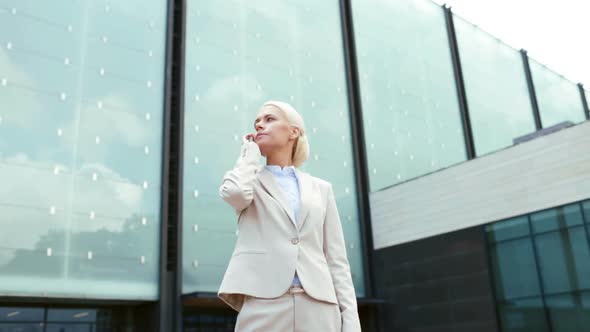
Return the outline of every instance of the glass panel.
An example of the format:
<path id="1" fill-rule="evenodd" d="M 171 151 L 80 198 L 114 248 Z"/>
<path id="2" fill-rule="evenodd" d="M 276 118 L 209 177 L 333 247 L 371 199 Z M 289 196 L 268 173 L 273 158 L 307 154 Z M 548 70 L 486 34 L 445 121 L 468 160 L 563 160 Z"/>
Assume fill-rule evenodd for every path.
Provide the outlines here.
<path id="1" fill-rule="evenodd" d="M 546 297 L 546 302 L 550 312 L 552 328 L 553 332 L 578 332 L 583 331 L 590 326 L 590 292 L 584 292 L 582 293 L 578 293 L 559 295 L 555 295 Z"/>
<path id="2" fill-rule="evenodd" d="M 536 244 L 539 257 L 539 264 L 543 281 L 545 294 L 564 292 L 583 289 L 590 289 L 590 249 L 584 227 L 576 227 L 569 229 L 562 229 L 561 231 L 548 233 L 536 236 Z"/>
<path id="3" fill-rule="evenodd" d="M 545 66 L 541 64 L 533 59 L 529 58 L 529 61 L 535 89 L 538 105 L 543 127 L 545 128 L 564 121 L 569 121 L 576 123 L 584 121 L 585 119 L 583 106 L 581 100 L 578 86 Z"/>
<path id="4" fill-rule="evenodd" d="M 549 331 L 543 305 L 541 298 L 536 298 L 515 300 L 500 304 L 498 309 L 503 332 L 538 332 Z"/>
<path id="5" fill-rule="evenodd" d="M 469 110 L 476 152 L 478 156 L 512 145 L 515 138 L 535 131 L 532 109 L 523 65 L 520 53 L 455 15 L 454 20 L 458 43 Z"/>
<path id="6" fill-rule="evenodd" d="M 183 311 L 183 328 L 188 331 L 235 331 L 236 315 L 227 310 L 199 308 L 197 307 L 189 308 L 185 307 Z"/>
<path id="7" fill-rule="evenodd" d="M 37 308 L 15 307 L 0 307 L 0 322 L 13 321 L 42 321 L 44 318 L 44 308 Z"/>
<path id="8" fill-rule="evenodd" d="M 528 221 L 528 217 L 525 216 L 515 218 L 494 223 L 486 226 L 488 241 L 493 242 L 497 242 L 525 236 L 529 235 L 530 233 Z"/>
<path id="9" fill-rule="evenodd" d="M 534 233 L 539 233 L 583 224 L 583 219 L 579 203 L 570 205 L 561 207 L 543 211 L 531 215 L 531 224 Z"/>
<path id="10" fill-rule="evenodd" d="M 466 159 L 462 126 L 444 16 L 441 7 L 429 1 L 404 1 L 352 0 L 361 96 L 370 183 L 370 190 L 374 191 L 454 164 Z"/>
<path id="11" fill-rule="evenodd" d="M 53 323 L 51 324 L 47 324 L 47 327 L 46 332 L 93 332 L 93 324 L 66 324 L 62 323 L 58 324 Z"/>
<path id="12" fill-rule="evenodd" d="M 540 290 L 538 276 L 532 244 L 530 238 L 526 238 L 494 244 L 490 247 L 491 262 L 497 296 L 501 300 L 540 295 Z"/>
<path id="13" fill-rule="evenodd" d="M 582 204 L 583 206 L 584 214 L 584 218 L 586 222 L 586 223 L 590 223 L 590 201 L 586 201 Z"/>
<path id="14" fill-rule="evenodd" d="M 49 322 L 92 322 L 96 321 L 97 313 L 95 309 L 48 309 L 48 313 L 47 320 Z"/>
<path id="15" fill-rule="evenodd" d="M 292 104 L 304 117 L 311 147 L 310 158 L 300 169 L 332 183 L 343 225 L 354 284 L 358 295 L 364 295 L 362 250 L 359 226 L 349 118 L 341 30 L 339 3 L 307 0 L 294 2 L 268 0 L 252 2 L 207 0 L 187 2 L 185 106 L 184 155 L 183 248 L 183 293 L 200 291 L 213 292 L 217 291 L 236 240 L 236 214 L 219 196 L 218 191 L 224 173 L 234 165 L 239 153 L 242 135 L 253 130 L 253 121 L 261 105 L 268 99 L 283 100 Z M 223 153 L 219 153 L 219 146 L 227 146 Z"/>
<path id="16" fill-rule="evenodd" d="M 153 300 L 158 298 L 159 213 L 164 92 L 167 0 L 44 2 L 29 0 L 5 0 L 0 11 L 0 123 L 2 127 L 0 131 L 0 214 L 0 294 L 11 295 Z M 133 268 L 136 261 L 141 271 Z"/>
<path id="17" fill-rule="evenodd" d="M 43 327 L 42 323 L 33 324 L 13 323 L 4 323 L 0 322 L 0 332 L 46 332 Z"/>

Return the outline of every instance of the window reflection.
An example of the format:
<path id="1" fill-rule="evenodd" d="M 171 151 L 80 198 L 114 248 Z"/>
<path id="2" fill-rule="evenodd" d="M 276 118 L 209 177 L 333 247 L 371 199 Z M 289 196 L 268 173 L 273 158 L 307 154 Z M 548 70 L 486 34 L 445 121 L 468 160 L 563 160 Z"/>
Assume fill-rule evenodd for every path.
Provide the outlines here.
<path id="1" fill-rule="evenodd" d="M 590 232 L 588 225 L 583 223 L 589 202 L 582 202 L 559 207 L 504 221 L 500 221 L 486 226 L 490 258 L 490 267 L 495 285 L 497 305 L 503 331 L 582 331 L 582 327 L 590 325 L 590 306 Z M 530 233 L 528 227 L 535 231 Z"/>
<path id="2" fill-rule="evenodd" d="M 3 146 L 0 158 L 0 228 L 0 293 L 10 296 L 43 296 L 152 300 L 158 298 L 159 215 L 163 108 L 165 72 L 167 0 L 110 1 L 106 11 L 104 1 L 75 1 L 71 2 L 3 0 L 0 11 L 0 98 L 2 102 L 0 142 L 12 142 Z M 149 227 L 137 228 L 142 216 L 149 216 Z M 138 264 L 140 255 L 146 257 L 146 264 Z"/>
<path id="3" fill-rule="evenodd" d="M 62 332 L 103 332 L 123 331 L 132 332 L 136 331 L 132 321 L 133 317 L 133 309 L 129 307 L 124 308 L 120 307 L 112 309 L 105 308 L 101 309 L 91 308 L 61 308 L 29 307 L 0 307 L 0 332 L 45 332 L 49 331 Z"/>
<path id="4" fill-rule="evenodd" d="M 44 310 L 41 308 L 12 307 L 11 307 L 0 307 L 0 322 L 4 323 L 10 321 L 42 321 L 44 316 Z"/>
<path id="5" fill-rule="evenodd" d="M 356 0 L 351 2 L 353 8 L 355 37 L 360 78 L 360 87 L 369 172 L 370 190 L 374 191 L 436 170 L 457 163 L 466 159 L 462 128 L 445 23 L 445 18 L 441 7 L 429 1 L 392 1 Z M 389 38 L 379 38 L 385 33 Z"/>
<path id="6" fill-rule="evenodd" d="M 253 121 L 260 106 L 267 100 L 283 100 L 292 103 L 305 119 L 311 147 L 310 156 L 301 169 L 333 183 L 337 202 L 342 218 L 347 247 L 355 289 L 360 297 L 364 294 L 362 247 L 360 238 L 350 124 L 340 17 L 339 2 L 270 0 L 254 1 L 206 1 L 187 1 L 185 87 L 184 173 L 185 189 L 183 207 L 184 232 L 183 249 L 183 293 L 217 291 L 236 239 L 235 212 L 219 198 L 218 189 L 224 172 L 233 166 L 239 154 L 240 139 L 244 133 L 253 130 Z M 223 153 L 219 153 L 219 146 L 227 146 Z M 224 125 L 203 125 L 223 122 Z"/>
<path id="7" fill-rule="evenodd" d="M 529 58 L 530 67 L 540 114 L 543 127 L 546 128 L 561 122 L 568 121 L 575 123 L 581 122 L 585 120 L 584 111 L 577 85 L 538 62 Z"/>
<path id="8" fill-rule="evenodd" d="M 524 70 L 521 55 L 519 51 L 508 46 L 470 23 L 455 15 L 454 22 L 460 57 L 476 153 L 479 156 L 513 145 L 513 139 L 535 131 L 534 119 Z"/>

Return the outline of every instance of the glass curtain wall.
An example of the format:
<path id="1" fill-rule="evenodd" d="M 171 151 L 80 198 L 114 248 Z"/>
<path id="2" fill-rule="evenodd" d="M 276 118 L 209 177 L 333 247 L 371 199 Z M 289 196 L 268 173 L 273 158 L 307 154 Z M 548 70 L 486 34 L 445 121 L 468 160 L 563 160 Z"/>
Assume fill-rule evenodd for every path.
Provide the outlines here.
<path id="1" fill-rule="evenodd" d="M 551 126 L 564 121 L 570 121 L 573 123 L 578 123 L 585 120 L 584 110 L 580 95 L 579 89 L 577 85 L 533 59 L 529 58 L 529 62 L 537 99 L 542 124 L 544 128 Z"/>
<path id="2" fill-rule="evenodd" d="M 131 332 L 136 330 L 132 309 L 115 307 L 106 309 L 104 308 L 63 308 L 41 307 L 0 307 L 0 331 L 5 332 L 111 332 L 125 331 Z"/>
<path id="3" fill-rule="evenodd" d="M 356 182 L 353 159 L 349 109 L 347 96 L 339 1 L 280 1 L 268 0 L 249 2 L 235 0 L 221 1 L 187 1 L 184 140 L 183 245 L 183 293 L 217 291 L 237 238 L 236 214 L 219 196 L 218 190 L 225 172 L 233 167 L 239 155 L 242 135 L 253 130 L 253 122 L 261 105 L 267 100 L 281 100 L 291 103 L 304 117 L 310 144 L 310 159 L 302 166 L 302 170 L 332 183 L 343 227 L 354 282 L 358 296 L 364 296 L 362 245 L 359 229 Z"/>
<path id="4" fill-rule="evenodd" d="M 454 15 L 454 23 L 459 50 L 476 155 L 480 156 L 512 145 L 515 138 L 535 131 L 535 127 L 532 108 L 523 64 L 520 52 L 508 46 L 501 41 L 479 29 L 474 25 Z"/>
<path id="5" fill-rule="evenodd" d="M 444 13 L 441 7 L 430 1 L 419 0 L 415 1 L 353 0 L 352 4 L 366 145 L 371 191 L 376 191 L 383 188 L 448 166 L 466 160 L 466 152 Z"/>
<path id="6" fill-rule="evenodd" d="M 547 331 L 557 332 L 566 331 L 583 331 L 590 323 L 590 235 L 589 231 L 590 209 L 590 200 L 543 211 L 491 224 L 486 227 L 490 257 L 492 275 L 496 292 L 497 307 L 503 331 L 528 331 L 532 332 Z"/>
<path id="7" fill-rule="evenodd" d="M 166 1 L 55 1 L 0 1 L 0 184 L 0 294 L 7 296 L 27 296 L 126 299 L 157 299 L 158 293 L 161 164 L 166 25 Z"/>

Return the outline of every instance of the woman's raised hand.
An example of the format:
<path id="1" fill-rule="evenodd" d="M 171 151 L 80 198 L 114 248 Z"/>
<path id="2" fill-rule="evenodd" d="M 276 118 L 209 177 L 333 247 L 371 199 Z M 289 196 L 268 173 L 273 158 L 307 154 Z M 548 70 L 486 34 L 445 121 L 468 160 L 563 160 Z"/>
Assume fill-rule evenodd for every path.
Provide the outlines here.
<path id="1" fill-rule="evenodd" d="M 243 136 L 243 142 L 245 142 L 249 140 L 254 141 L 254 135 L 256 134 L 252 133 L 248 133 Z"/>

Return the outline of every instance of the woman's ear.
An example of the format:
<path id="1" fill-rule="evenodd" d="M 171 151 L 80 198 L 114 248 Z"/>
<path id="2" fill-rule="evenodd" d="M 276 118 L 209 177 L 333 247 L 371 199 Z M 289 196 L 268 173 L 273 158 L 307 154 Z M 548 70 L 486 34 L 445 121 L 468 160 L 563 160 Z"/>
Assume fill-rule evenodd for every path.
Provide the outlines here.
<path id="1" fill-rule="evenodd" d="M 293 126 L 290 133 L 290 137 L 291 139 L 295 139 L 300 136 L 300 129 L 297 127 L 295 127 Z"/>

